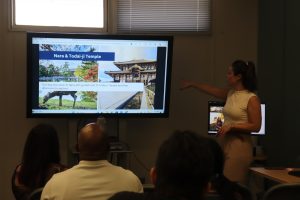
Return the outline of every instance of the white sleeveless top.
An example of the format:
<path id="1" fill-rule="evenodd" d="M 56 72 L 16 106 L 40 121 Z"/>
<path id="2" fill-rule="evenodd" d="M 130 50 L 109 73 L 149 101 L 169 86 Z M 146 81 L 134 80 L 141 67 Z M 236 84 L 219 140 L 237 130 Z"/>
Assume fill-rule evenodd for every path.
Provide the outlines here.
<path id="1" fill-rule="evenodd" d="M 224 123 L 225 125 L 229 125 L 239 123 L 248 122 L 247 108 L 249 100 L 251 97 L 256 96 L 256 94 L 247 90 L 238 91 L 230 90 L 227 95 L 227 98 L 226 103 L 223 110 L 224 118 Z"/>
<path id="2" fill-rule="evenodd" d="M 245 184 L 247 183 L 247 178 L 249 167 L 253 159 L 252 150 L 252 142 L 250 134 L 244 132 L 236 131 L 218 137 L 218 140 L 223 148 L 225 156 L 224 175 L 232 181 L 236 181 Z M 223 109 L 224 119 L 224 125 L 228 124 L 229 125 L 239 123 L 247 122 L 248 120 L 247 109 L 249 100 L 252 96 L 256 96 L 256 94 L 247 90 L 238 91 L 230 90 L 227 95 L 226 103 Z"/>

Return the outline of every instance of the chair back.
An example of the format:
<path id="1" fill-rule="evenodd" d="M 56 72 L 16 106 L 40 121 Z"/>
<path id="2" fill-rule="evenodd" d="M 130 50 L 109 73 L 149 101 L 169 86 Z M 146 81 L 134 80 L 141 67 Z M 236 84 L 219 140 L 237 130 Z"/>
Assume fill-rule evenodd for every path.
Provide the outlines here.
<path id="1" fill-rule="evenodd" d="M 253 200 L 255 199 L 253 194 L 248 187 L 245 186 L 241 184 L 237 183 L 235 186 L 235 199 L 240 200 Z M 210 192 L 208 193 L 207 193 L 204 199 L 207 200 L 222 200 L 226 197 L 222 198 L 218 193 L 214 192 Z M 225 200 L 227 200 L 226 198 Z"/>
<path id="2" fill-rule="evenodd" d="M 222 199 L 219 194 L 218 194 L 214 192 L 208 192 L 205 196 L 204 200 L 222 200 Z"/>
<path id="3" fill-rule="evenodd" d="M 264 195 L 263 200 L 281 200 L 285 199 L 290 200 L 299 200 L 300 198 L 300 183 L 295 183 L 291 184 L 282 184 L 276 185 L 270 188 Z"/>
<path id="4" fill-rule="evenodd" d="M 38 188 L 34 190 L 28 195 L 27 200 L 40 200 L 41 195 L 43 190 L 43 187 L 39 188 Z"/>
<path id="5" fill-rule="evenodd" d="M 254 195 L 250 189 L 244 185 L 238 183 L 237 186 L 237 192 L 241 199 L 244 200 L 252 200 L 254 199 Z"/>

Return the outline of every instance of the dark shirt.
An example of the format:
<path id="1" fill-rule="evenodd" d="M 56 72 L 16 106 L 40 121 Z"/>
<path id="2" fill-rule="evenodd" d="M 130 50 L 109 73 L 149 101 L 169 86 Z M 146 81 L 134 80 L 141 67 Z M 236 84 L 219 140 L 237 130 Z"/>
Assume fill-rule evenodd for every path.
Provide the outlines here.
<path id="1" fill-rule="evenodd" d="M 144 193 L 139 193 L 124 191 L 125 192 L 121 192 L 117 193 L 108 199 L 109 200 L 188 200 L 188 199 L 181 197 L 169 196 L 159 195 L 154 192 Z M 203 199 L 201 198 L 199 198 L 199 200 Z"/>
<path id="2" fill-rule="evenodd" d="M 143 193 L 129 192 L 125 191 L 127 192 L 119 192 L 114 195 L 113 196 L 108 199 L 110 200 L 144 200 L 146 199 L 146 195 Z"/>
<path id="3" fill-rule="evenodd" d="M 241 194 L 240 187 L 238 184 L 238 183 L 231 181 L 222 174 L 221 174 L 211 181 L 212 188 L 213 188 L 220 197 L 221 200 L 241 200 L 243 199 L 243 195 Z"/>
<path id="4" fill-rule="evenodd" d="M 22 183 L 18 183 L 17 178 L 18 180 L 19 169 L 21 165 L 17 165 L 12 176 L 11 185 L 12 183 L 12 191 L 14 195 L 16 200 L 26 200 L 29 195 L 36 189 L 42 187 L 44 187 L 44 185 L 37 186 L 33 188 L 31 188 L 21 184 Z M 42 181 L 46 184 L 49 179 L 53 176 L 53 174 L 63 171 L 67 168 L 66 167 L 60 164 L 51 164 L 51 165 L 47 171 L 47 177 L 45 181 Z"/>

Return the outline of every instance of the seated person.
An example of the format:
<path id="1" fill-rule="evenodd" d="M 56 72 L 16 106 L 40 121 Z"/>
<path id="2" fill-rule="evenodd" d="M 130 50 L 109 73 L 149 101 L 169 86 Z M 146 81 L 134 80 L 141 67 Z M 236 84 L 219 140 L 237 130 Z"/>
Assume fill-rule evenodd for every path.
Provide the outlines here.
<path id="1" fill-rule="evenodd" d="M 124 191 L 143 192 L 143 188 L 141 183 L 137 176 L 130 171 L 113 165 L 107 161 L 108 147 L 108 139 L 103 129 L 98 125 L 94 123 L 89 123 L 80 130 L 78 138 L 78 143 L 79 157 L 80 161 L 79 164 L 65 171 L 55 175 L 48 181 L 42 193 L 41 200 L 77 200 L 81 199 L 88 200 L 105 200 L 117 192 Z"/>
<path id="2" fill-rule="evenodd" d="M 220 195 L 220 199 L 225 200 L 241 200 L 243 199 L 239 191 L 239 185 L 235 182 L 230 181 L 227 177 L 225 177 L 223 173 L 224 167 L 224 153 L 221 147 L 220 146 L 214 139 L 208 138 L 208 146 L 210 147 L 213 154 L 214 160 L 213 174 L 214 173 L 212 180 L 211 178 L 210 187 L 210 192 L 215 192 Z"/>
<path id="3" fill-rule="evenodd" d="M 27 196 L 34 190 L 38 188 L 43 187 L 52 176 L 53 174 L 64 170 L 66 167 L 60 164 L 59 142 L 56 130 L 50 125 L 44 124 L 40 124 L 35 127 L 30 131 L 25 144 L 22 158 L 22 162 L 17 166 L 13 174 L 12 179 L 12 190 L 16 200 L 20 200 L 27 199 Z"/>
<path id="4" fill-rule="evenodd" d="M 204 199 L 204 195 L 208 189 L 208 184 L 212 175 L 213 163 L 213 158 L 210 149 L 207 145 L 207 139 L 197 135 L 195 133 L 187 131 L 178 131 L 174 133 L 160 146 L 156 161 L 155 167 L 151 169 L 150 176 L 151 180 L 154 185 L 154 193 L 140 194 L 129 192 L 125 192 L 117 193 L 108 200 L 185 200 L 200 200 Z"/>

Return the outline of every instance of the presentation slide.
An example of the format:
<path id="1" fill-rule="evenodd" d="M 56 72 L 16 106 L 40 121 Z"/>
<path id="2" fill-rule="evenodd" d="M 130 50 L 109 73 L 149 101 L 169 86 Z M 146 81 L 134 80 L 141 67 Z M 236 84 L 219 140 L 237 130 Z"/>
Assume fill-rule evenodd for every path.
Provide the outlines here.
<path id="1" fill-rule="evenodd" d="M 163 67 L 166 68 L 166 57 L 167 45 L 158 41 L 124 41 L 85 39 L 41 38 L 35 38 L 32 43 L 37 47 L 38 71 L 38 106 L 32 111 L 38 113 L 113 113 L 142 113 L 156 113 L 163 112 L 164 107 L 158 105 L 163 105 L 164 97 L 162 94 L 160 99 L 155 98 L 157 86 L 157 68 L 161 67 L 158 63 L 159 51 L 163 50 Z M 166 83 L 164 79 L 161 83 Z M 165 87 L 164 84 L 159 87 Z"/>

